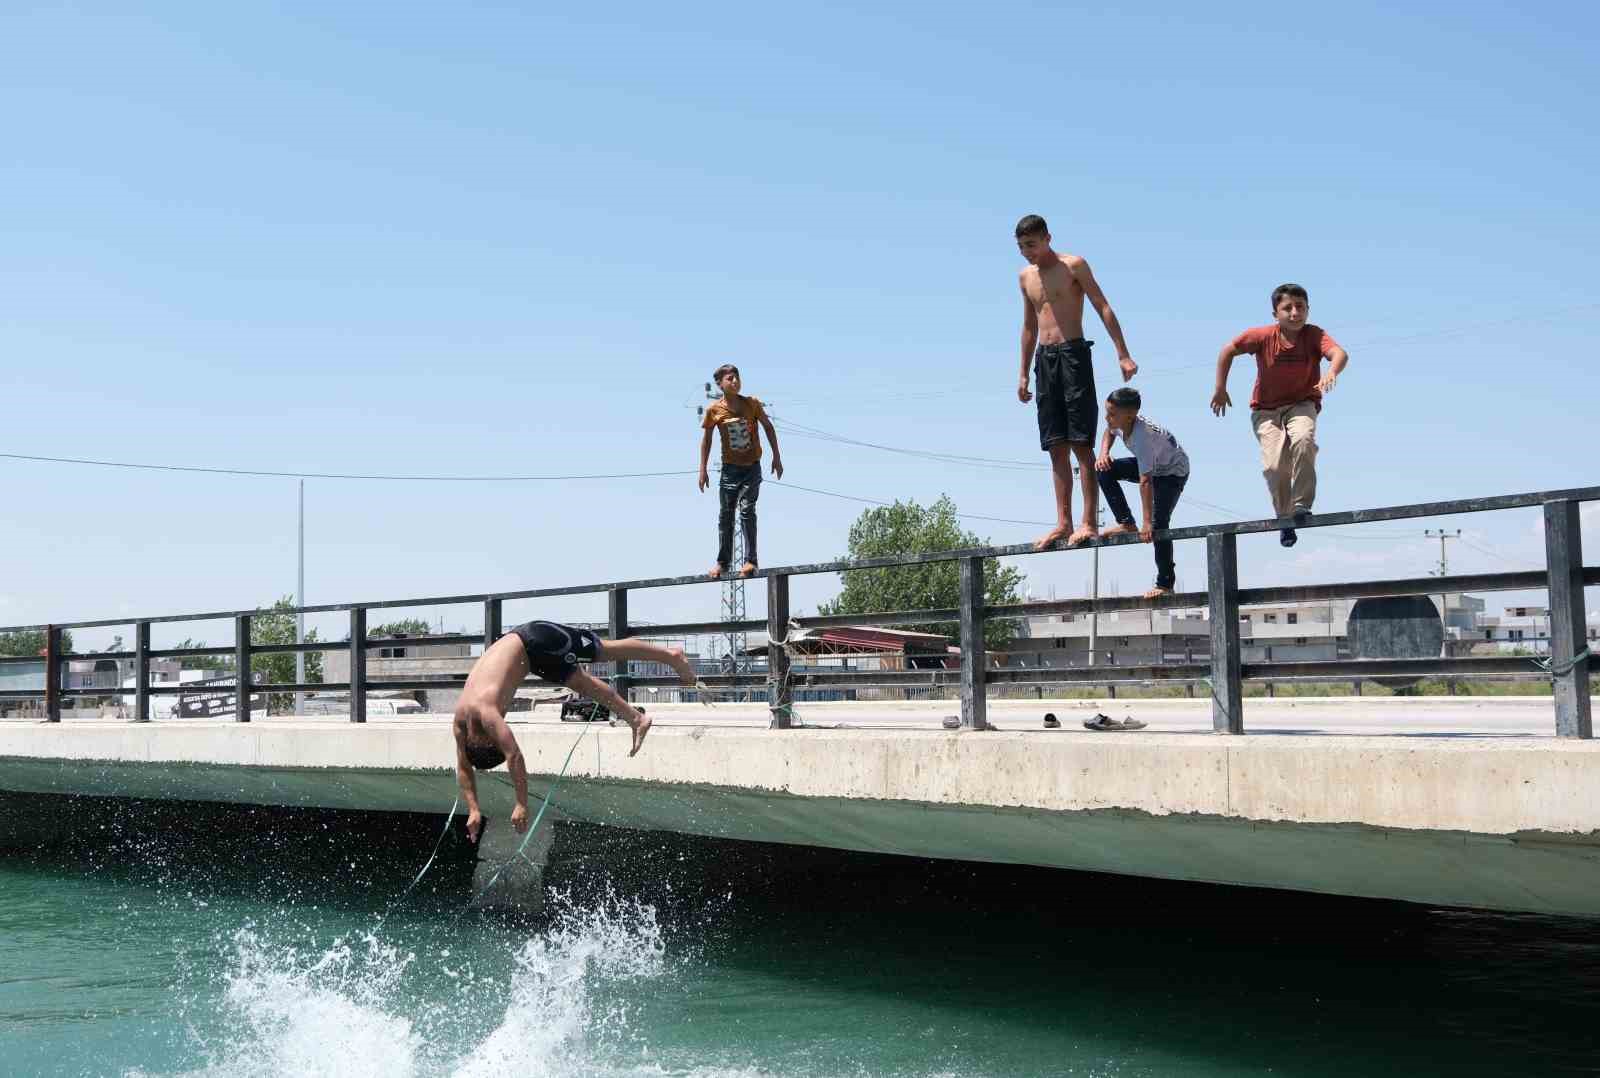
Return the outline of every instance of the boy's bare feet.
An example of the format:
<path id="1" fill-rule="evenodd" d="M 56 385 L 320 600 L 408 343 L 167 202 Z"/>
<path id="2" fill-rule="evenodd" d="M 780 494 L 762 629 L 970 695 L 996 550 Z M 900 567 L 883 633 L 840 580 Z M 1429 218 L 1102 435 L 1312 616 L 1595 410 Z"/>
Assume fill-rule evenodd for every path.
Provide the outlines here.
<path id="1" fill-rule="evenodd" d="M 1085 524 L 1079 526 L 1068 538 L 1066 546 L 1070 549 L 1099 538 L 1099 531 L 1097 527 Z"/>
<path id="2" fill-rule="evenodd" d="M 698 683 L 698 677 L 691 664 L 687 661 L 683 649 L 675 647 L 666 648 L 668 655 L 667 662 L 678 674 L 684 685 L 692 687 Z"/>
<path id="3" fill-rule="evenodd" d="M 1157 586 L 1155 586 L 1143 593 L 1143 598 L 1152 599 L 1167 596 L 1173 594 L 1173 589 Z"/>
<path id="4" fill-rule="evenodd" d="M 653 722 L 646 713 L 644 708 L 637 708 L 635 712 L 635 720 L 629 724 L 632 730 L 632 746 L 629 754 L 630 758 L 638 753 L 647 734 Z"/>
<path id="5" fill-rule="evenodd" d="M 720 579 L 725 569 L 719 564 L 712 567 L 707 574 L 710 579 Z"/>
<path id="6" fill-rule="evenodd" d="M 1137 534 L 1138 530 L 1134 525 L 1118 523 L 1101 531 L 1100 536 L 1104 538 L 1125 534 Z"/>
<path id="7" fill-rule="evenodd" d="M 1033 543 L 1034 551 L 1043 551 L 1064 539 L 1069 533 L 1069 528 L 1065 524 L 1057 527 Z"/>
<path id="8" fill-rule="evenodd" d="M 758 568 L 754 562 L 746 561 L 740 569 L 740 576 L 747 577 L 756 572 Z"/>

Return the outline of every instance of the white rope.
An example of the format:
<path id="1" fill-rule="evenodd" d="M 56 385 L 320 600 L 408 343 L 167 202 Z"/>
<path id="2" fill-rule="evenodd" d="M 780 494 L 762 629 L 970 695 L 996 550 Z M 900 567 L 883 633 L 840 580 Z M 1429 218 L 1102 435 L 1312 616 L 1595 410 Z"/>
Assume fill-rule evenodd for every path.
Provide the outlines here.
<path id="1" fill-rule="evenodd" d="M 1581 663 L 1592 657 L 1590 649 L 1586 646 L 1569 660 L 1557 666 L 1553 659 L 1543 659 L 1535 657 L 1532 660 L 1536 666 L 1550 674 L 1553 679 L 1567 676 Z"/>

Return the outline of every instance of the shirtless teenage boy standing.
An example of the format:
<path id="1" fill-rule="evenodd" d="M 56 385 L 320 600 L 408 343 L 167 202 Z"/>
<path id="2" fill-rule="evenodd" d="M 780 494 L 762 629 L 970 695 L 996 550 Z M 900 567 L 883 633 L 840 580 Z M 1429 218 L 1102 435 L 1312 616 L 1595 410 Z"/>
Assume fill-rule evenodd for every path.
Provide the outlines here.
<path id="1" fill-rule="evenodd" d="M 1083 338 L 1082 315 L 1085 297 L 1092 304 L 1115 345 L 1124 382 L 1139 371 L 1126 345 L 1118 319 L 1083 257 L 1054 251 L 1045 219 L 1030 214 L 1019 221 L 1014 232 L 1019 250 L 1028 263 L 1018 276 L 1024 304 L 1018 397 L 1024 404 L 1034 399 L 1030 387 L 1030 359 L 1037 376 L 1040 445 L 1050 455 L 1057 512 L 1057 526 L 1033 545 L 1040 551 L 1066 538 L 1069 548 L 1097 537 L 1098 488 L 1094 472 L 1094 441 L 1101 406 L 1095 388 L 1090 353 L 1092 342 Z M 1071 529 L 1072 461 L 1077 458 L 1084 505 L 1083 523 L 1076 530 Z"/>

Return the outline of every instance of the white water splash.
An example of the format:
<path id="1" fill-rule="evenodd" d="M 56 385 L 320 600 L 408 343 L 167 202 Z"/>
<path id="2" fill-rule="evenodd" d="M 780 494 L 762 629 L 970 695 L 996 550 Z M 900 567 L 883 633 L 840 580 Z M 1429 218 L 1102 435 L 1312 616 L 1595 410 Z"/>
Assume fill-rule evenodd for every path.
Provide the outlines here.
<path id="1" fill-rule="evenodd" d="M 372 934 L 319 949 L 280 945 L 252 926 L 239 930 L 231 938 L 232 962 L 224 979 L 220 1014 L 190 1015 L 196 1026 L 229 1031 L 202 1039 L 208 1064 L 184 1078 L 477 1078 L 514 1074 L 569 1078 L 579 1076 L 761 1078 L 759 1071 L 724 1066 L 662 1065 L 632 1022 L 634 1006 L 669 970 L 662 933 L 654 907 L 612 897 L 596 906 L 578 910 L 559 894 L 551 900 L 560 913 L 550 926 L 521 945 L 509 975 L 480 976 L 442 950 L 424 961 Z M 443 1001 L 427 989 L 428 977 L 441 973 L 453 983 L 455 998 Z M 482 1024 L 462 1021 L 463 1014 L 492 1014 L 503 1007 L 503 1015 L 485 1036 Z M 426 997 L 405 1013 L 405 1000 Z"/>
<path id="2" fill-rule="evenodd" d="M 407 1018 L 386 1013 L 383 1004 L 399 984 L 413 958 L 369 934 L 357 944 L 341 940 L 320 954 L 306 954 L 295 948 L 273 946 L 252 928 L 243 928 L 233 936 L 234 962 L 225 979 L 224 1018 L 238 1028 L 214 1054 L 212 1063 L 197 1074 L 210 1078 L 267 1078 L 271 1076 L 394 1076 L 406 1078 L 417 1074 L 416 1061 L 423 1043 Z"/>
<path id="3" fill-rule="evenodd" d="M 518 956 L 505 1016 L 499 1027 L 454 1070 L 456 1078 L 485 1078 L 510 1073 L 574 1074 L 593 1071 L 592 1050 L 598 1046 L 616 1047 L 629 1036 L 627 1005 L 607 990 L 620 982 L 657 978 L 665 971 L 664 945 L 653 907 L 613 901 L 563 919 L 560 925 L 527 942 Z M 596 999 L 611 998 L 597 1010 Z"/>

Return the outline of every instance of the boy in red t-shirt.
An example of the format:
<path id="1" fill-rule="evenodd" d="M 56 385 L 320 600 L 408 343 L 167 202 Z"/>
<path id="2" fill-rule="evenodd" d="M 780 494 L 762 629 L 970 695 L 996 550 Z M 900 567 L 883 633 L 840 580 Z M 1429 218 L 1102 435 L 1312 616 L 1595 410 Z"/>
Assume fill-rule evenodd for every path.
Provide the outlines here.
<path id="1" fill-rule="evenodd" d="M 1323 395 L 1332 390 L 1349 357 L 1328 332 L 1305 321 L 1310 310 L 1307 290 L 1289 282 L 1276 288 L 1270 296 L 1276 324 L 1246 330 L 1224 346 L 1218 358 L 1211 410 L 1220 417 L 1232 403 L 1225 384 L 1234 358 L 1244 353 L 1256 356 L 1258 372 L 1250 403 L 1252 423 L 1261 448 L 1263 471 L 1276 515 L 1303 523 L 1310 515 L 1316 488 L 1316 423 Z M 1284 547 L 1294 546 L 1298 537 L 1293 527 L 1282 528 L 1279 539 Z M 1330 360 L 1330 369 L 1322 375 L 1320 363 L 1324 357 Z"/>
<path id="2" fill-rule="evenodd" d="M 708 466 L 713 430 L 721 434 L 722 462 L 719 486 L 719 546 L 717 562 L 708 575 L 715 580 L 730 570 L 734 516 L 736 507 L 743 532 L 745 560 L 739 570 L 742 577 L 757 571 L 757 523 L 755 507 L 761 484 L 759 424 L 772 448 L 772 475 L 781 480 L 783 467 L 774 427 L 758 398 L 741 395 L 741 377 L 736 365 L 724 364 L 714 372 L 713 379 L 724 395 L 704 410 L 698 486 L 702 493 L 709 484 Z"/>

